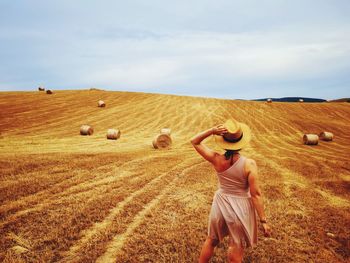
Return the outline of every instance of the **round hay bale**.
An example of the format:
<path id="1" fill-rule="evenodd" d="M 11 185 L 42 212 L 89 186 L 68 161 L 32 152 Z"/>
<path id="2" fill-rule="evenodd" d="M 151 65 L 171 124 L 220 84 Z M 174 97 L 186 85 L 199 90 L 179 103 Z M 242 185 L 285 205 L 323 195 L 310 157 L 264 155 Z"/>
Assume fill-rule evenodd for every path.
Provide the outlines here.
<path id="1" fill-rule="evenodd" d="M 104 101 L 100 100 L 98 102 L 98 107 L 105 107 L 106 105 Z"/>
<path id="2" fill-rule="evenodd" d="M 107 134 L 107 139 L 115 140 L 119 139 L 121 134 L 120 130 L 116 129 L 108 129 Z"/>
<path id="3" fill-rule="evenodd" d="M 46 90 L 46 94 L 52 94 L 54 93 L 50 90 Z"/>
<path id="4" fill-rule="evenodd" d="M 83 135 L 92 135 L 94 131 L 92 127 L 88 125 L 82 125 L 80 128 L 80 134 Z"/>
<path id="5" fill-rule="evenodd" d="M 156 149 L 166 149 L 171 147 L 172 141 L 171 137 L 167 134 L 160 134 L 156 136 L 153 141 L 153 147 Z"/>
<path id="6" fill-rule="evenodd" d="M 332 141 L 334 137 L 333 133 L 324 131 L 320 133 L 319 136 L 321 140 L 328 141 Z"/>
<path id="7" fill-rule="evenodd" d="M 169 128 L 162 128 L 160 131 L 161 134 L 166 134 L 170 136 L 171 134 L 171 129 Z"/>
<path id="8" fill-rule="evenodd" d="M 41 86 L 39 86 L 38 89 L 40 91 L 45 91 L 45 88 Z"/>
<path id="9" fill-rule="evenodd" d="M 304 134 L 303 139 L 304 144 L 309 145 L 317 145 L 318 143 L 319 138 L 318 135 L 314 134 Z"/>
<path id="10" fill-rule="evenodd" d="M 303 99 L 299 99 L 300 104 L 301 103 L 305 101 Z"/>
<path id="11" fill-rule="evenodd" d="M 270 97 L 268 100 L 267 98 L 267 103 L 272 103 L 272 99 Z"/>

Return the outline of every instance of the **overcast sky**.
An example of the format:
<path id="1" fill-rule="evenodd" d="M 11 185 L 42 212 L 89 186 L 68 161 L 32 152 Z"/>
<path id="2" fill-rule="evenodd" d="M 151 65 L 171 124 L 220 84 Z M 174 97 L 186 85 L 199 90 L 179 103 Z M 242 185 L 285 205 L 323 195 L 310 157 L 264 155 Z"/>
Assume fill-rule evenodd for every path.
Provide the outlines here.
<path id="1" fill-rule="evenodd" d="M 271 97 L 300 96 L 330 99 L 350 96 L 350 0 L 344 0 L 244 0 L 240 1 L 230 0 L 185 0 L 167 1 L 163 0 L 93 1 L 84 0 L 34 1 L 0 0 L 0 90 L 34 90 L 40 85 L 53 89 L 79 89 L 97 87 L 108 90 L 124 90 L 228 98 L 249 99 Z"/>

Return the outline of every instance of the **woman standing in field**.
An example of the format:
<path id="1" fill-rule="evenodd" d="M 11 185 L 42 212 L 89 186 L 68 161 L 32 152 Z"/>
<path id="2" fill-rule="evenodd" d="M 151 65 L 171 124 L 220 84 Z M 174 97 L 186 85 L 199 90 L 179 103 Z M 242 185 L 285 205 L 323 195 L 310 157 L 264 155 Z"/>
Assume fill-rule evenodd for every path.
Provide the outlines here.
<path id="1" fill-rule="evenodd" d="M 257 166 L 254 160 L 244 157 L 239 154 L 239 150 L 246 146 L 251 137 L 249 126 L 234 120 L 228 120 L 225 124 L 217 126 L 202 132 L 193 137 L 191 142 L 195 149 L 201 156 L 212 164 L 217 173 L 219 183 L 219 187 L 214 196 L 209 219 L 208 236 L 203 245 L 199 259 L 199 262 L 208 262 L 212 256 L 216 245 L 226 236 L 229 235 L 228 262 L 242 262 L 244 247 L 251 247 L 257 243 L 257 226 L 255 210 L 256 210 L 263 228 L 265 236 L 270 236 L 270 228 L 266 220 L 261 193 L 257 180 Z M 227 152 L 222 155 L 200 143 L 206 138 L 214 134 L 216 143 Z"/>

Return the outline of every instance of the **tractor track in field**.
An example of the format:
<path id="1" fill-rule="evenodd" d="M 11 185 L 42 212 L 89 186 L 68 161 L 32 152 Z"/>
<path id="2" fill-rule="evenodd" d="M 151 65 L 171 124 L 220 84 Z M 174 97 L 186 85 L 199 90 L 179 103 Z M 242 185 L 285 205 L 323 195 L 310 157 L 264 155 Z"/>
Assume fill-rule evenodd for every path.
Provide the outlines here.
<path id="1" fill-rule="evenodd" d="M 90 242 L 99 242 L 99 240 L 93 240 L 97 237 L 102 234 L 109 229 L 113 228 L 112 223 L 116 221 L 125 208 L 129 205 L 136 199 L 140 199 L 144 195 L 148 195 L 152 190 L 156 195 L 164 186 L 162 180 L 171 176 L 174 176 L 173 173 L 180 170 L 184 169 L 188 169 L 189 167 L 196 166 L 196 164 L 193 164 L 193 158 L 182 162 L 178 164 L 173 167 L 168 171 L 161 174 L 155 177 L 142 187 L 133 192 L 127 196 L 112 209 L 110 210 L 108 215 L 100 222 L 96 222 L 93 226 L 88 229 L 83 230 L 81 239 L 77 241 L 74 245 L 70 247 L 69 251 L 65 252 L 62 262 L 68 262 L 73 261 L 77 259 L 82 255 L 84 255 L 84 250 L 87 246 L 91 246 Z M 176 176 L 172 179 L 166 179 L 167 184 L 166 188 L 175 181 L 176 181 L 178 176 Z M 143 207 L 147 207 L 146 203 Z"/>
<path id="2" fill-rule="evenodd" d="M 141 179 L 147 175 L 142 176 L 141 172 L 137 173 L 128 172 L 127 170 L 123 170 L 124 167 L 130 166 L 134 163 L 136 163 L 147 160 L 152 160 L 152 157 L 147 156 L 140 159 L 132 160 L 120 166 L 115 168 L 115 170 L 105 174 L 101 174 L 98 178 L 94 177 L 91 178 L 87 181 L 74 182 L 65 189 L 59 188 L 60 192 L 52 193 L 52 189 L 45 192 L 43 197 L 41 192 L 29 196 L 19 200 L 6 204 L 0 208 L 0 212 L 4 213 L 10 210 L 15 213 L 8 216 L 0 222 L 0 229 L 5 226 L 14 222 L 27 214 L 34 212 L 38 212 L 50 207 L 52 205 L 63 202 L 70 199 L 73 196 L 83 195 L 99 191 L 99 187 L 103 187 L 112 184 L 113 182 L 117 182 L 116 187 L 122 187 L 128 181 L 130 177 L 137 177 Z M 26 205 L 26 209 L 18 211 L 19 207 L 14 207 L 18 202 L 24 203 L 22 206 Z M 31 207 L 27 208 L 31 203 L 35 203 Z"/>
<path id="3" fill-rule="evenodd" d="M 126 230 L 122 233 L 114 236 L 112 241 L 107 245 L 107 248 L 103 255 L 97 258 L 96 262 L 115 262 L 118 254 L 123 246 L 125 241 L 143 221 L 146 215 L 159 204 L 163 197 L 173 189 L 179 179 L 186 174 L 186 172 L 190 171 L 204 162 L 199 163 L 194 165 L 193 164 L 188 167 L 183 169 L 181 173 L 166 186 L 157 196 L 144 206 L 144 208 L 134 217 L 132 222 L 128 226 Z"/>

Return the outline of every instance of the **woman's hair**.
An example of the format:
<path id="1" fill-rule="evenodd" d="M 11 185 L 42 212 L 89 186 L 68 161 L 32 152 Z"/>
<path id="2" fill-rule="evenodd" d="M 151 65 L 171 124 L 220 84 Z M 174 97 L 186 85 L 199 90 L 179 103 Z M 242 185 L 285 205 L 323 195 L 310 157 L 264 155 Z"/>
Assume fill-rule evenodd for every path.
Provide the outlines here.
<path id="1" fill-rule="evenodd" d="M 237 150 L 226 150 L 225 154 L 223 155 L 225 155 L 225 159 L 228 160 L 230 159 L 232 155 L 237 153 L 241 150 L 239 149 Z"/>

